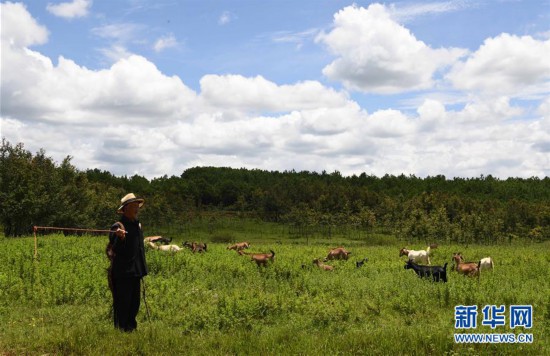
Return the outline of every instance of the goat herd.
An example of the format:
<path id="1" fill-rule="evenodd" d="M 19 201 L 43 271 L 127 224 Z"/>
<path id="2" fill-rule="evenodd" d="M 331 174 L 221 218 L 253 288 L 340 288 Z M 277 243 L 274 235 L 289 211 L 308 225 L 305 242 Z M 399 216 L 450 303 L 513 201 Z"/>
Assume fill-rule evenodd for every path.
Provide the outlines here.
<path id="1" fill-rule="evenodd" d="M 432 244 L 425 250 L 411 250 L 404 248 L 400 249 L 399 257 L 403 256 L 407 256 L 407 261 L 404 267 L 406 269 L 412 269 L 421 278 L 431 278 L 436 282 L 447 282 L 447 263 L 442 266 L 431 266 L 430 255 L 431 250 L 437 248 L 437 244 Z M 482 270 L 494 270 L 494 264 L 491 257 L 487 257 L 483 258 L 477 262 L 465 262 L 461 252 L 453 253 L 452 259 L 454 264 L 452 269 L 465 276 L 479 278 Z M 168 252 L 178 252 L 184 248 L 188 248 L 194 253 L 198 252 L 200 253 L 208 251 L 206 243 L 188 242 L 186 241 L 182 243 L 182 247 L 174 244 L 170 244 L 172 240 L 161 236 L 151 236 L 144 239 L 144 244 L 153 249 Z M 274 262 L 275 253 L 272 249 L 269 253 L 251 253 L 243 251 L 251 246 L 248 242 L 240 242 L 227 247 L 227 249 L 236 251 L 238 255 L 247 255 L 259 266 L 267 267 L 268 262 Z M 332 260 L 348 260 L 351 253 L 341 246 L 330 250 L 328 254 L 324 259 L 316 258 L 313 260 L 313 264 L 322 270 L 331 271 L 336 267 L 323 263 Z M 356 267 L 360 268 L 368 261 L 368 257 L 363 259 L 356 261 Z M 301 266 L 306 269 L 306 264 Z"/>

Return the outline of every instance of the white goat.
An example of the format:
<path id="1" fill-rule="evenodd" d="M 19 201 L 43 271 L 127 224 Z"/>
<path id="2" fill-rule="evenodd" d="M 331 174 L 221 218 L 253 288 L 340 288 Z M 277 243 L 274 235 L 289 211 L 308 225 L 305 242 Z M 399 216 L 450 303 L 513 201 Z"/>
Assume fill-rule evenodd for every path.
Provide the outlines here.
<path id="1" fill-rule="evenodd" d="M 181 250 L 182 248 L 179 247 L 179 246 L 171 244 L 172 245 L 161 245 L 159 246 L 151 242 L 147 242 L 147 245 L 151 248 L 157 250 L 159 250 L 165 252 L 177 252 Z"/>
<path id="2" fill-rule="evenodd" d="M 482 258 L 480 261 L 480 269 L 481 271 L 486 270 L 494 270 L 494 263 L 491 257 L 485 257 L 487 258 Z"/>
<path id="3" fill-rule="evenodd" d="M 421 262 L 426 263 L 431 266 L 431 262 L 429 257 L 430 251 L 431 246 L 428 246 L 426 250 L 409 250 L 403 247 L 400 251 L 399 257 L 403 256 L 404 255 L 408 256 L 408 260 L 416 263 Z"/>

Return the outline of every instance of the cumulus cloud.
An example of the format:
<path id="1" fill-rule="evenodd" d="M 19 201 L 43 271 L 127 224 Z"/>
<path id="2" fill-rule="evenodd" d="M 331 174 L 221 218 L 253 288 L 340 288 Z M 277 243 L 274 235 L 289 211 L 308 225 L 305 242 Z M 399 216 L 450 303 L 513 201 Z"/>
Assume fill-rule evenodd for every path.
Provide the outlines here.
<path id="1" fill-rule="evenodd" d="M 167 76 L 147 58 L 129 53 L 105 69 L 91 70 L 68 58 L 60 57 L 54 60 L 29 47 L 47 41 L 47 30 L 33 19 L 22 5 L 2 4 L 1 135 L 11 142 L 24 142 L 31 152 L 43 148 L 58 161 L 70 153 L 75 164 L 82 169 L 97 167 L 118 174 L 138 174 L 151 177 L 181 173 L 184 169 L 199 165 L 229 166 L 279 170 L 341 171 L 344 175 L 365 172 L 376 175 L 395 174 L 474 176 L 489 174 L 501 177 L 516 176 L 550 176 L 550 101 L 537 101 L 537 116 L 521 121 L 524 109 L 518 106 L 512 95 L 502 94 L 486 100 L 481 96 L 472 96 L 461 106 L 447 104 L 444 100 L 425 99 L 408 111 L 386 108 L 367 113 L 348 93 L 311 80 L 282 85 L 261 76 L 248 77 L 240 75 L 204 75 L 200 82 L 200 91 L 192 90 L 176 76 Z M 523 78 L 526 86 L 539 85 L 541 80 Z M 415 39 L 403 27 L 390 27 L 395 30 L 403 29 L 404 39 Z M 345 8 L 360 15 L 366 9 Z M 419 50 L 431 50 L 415 40 Z M 8 20 L 17 27 L 7 26 Z"/>
<path id="2" fill-rule="evenodd" d="M 543 92 L 549 90 L 550 74 L 550 62 L 547 57 L 550 52 L 550 40 L 543 41 L 534 39 L 530 36 L 518 36 L 506 34 L 502 34 L 496 37 L 486 39 L 480 48 L 463 62 L 457 63 L 447 77 L 457 89 L 470 90 L 491 94 L 520 96 L 526 92 Z"/>
<path id="3" fill-rule="evenodd" d="M 92 0 L 74 0 L 71 2 L 66 2 L 57 4 L 53 4 L 49 3 L 46 8 L 51 13 L 56 16 L 65 18 L 69 19 L 87 16 L 92 5 Z"/>
<path id="4" fill-rule="evenodd" d="M 323 107 L 343 106 L 349 100 L 345 94 L 326 87 L 316 81 L 306 81 L 291 85 L 284 85 L 280 86 L 260 76 L 249 78 L 238 75 L 206 75 L 200 80 L 201 96 L 212 105 L 229 110 L 236 110 L 248 112 L 284 112 L 295 110 L 313 109 L 318 108 L 321 103 Z"/>
<path id="5" fill-rule="evenodd" d="M 433 49 L 418 39 L 407 29 L 393 20 L 385 6 L 378 4 L 372 4 L 367 9 L 355 6 L 347 7 L 335 14 L 333 28 L 329 33 L 323 33 L 317 37 L 317 41 L 325 44 L 328 48 L 338 58 L 323 69 L 323 74 L 332 80 L 341 82 L 349 89 L 366 92 L 390 94 L 405 91 L 430 88 L 433 84 L 435 74 L 439 70 L 452 64 L 459 58 L 467 53 L 465 49 L 451 48 Z"/>
<path id="6" fill-rule="evenodd" d="M 70 59 L 59 57 L 56 65 L 47 57 L 26 47 L 44 40 L 46 30 L 39 26 L 22 6 L 2 6 L 3 18 L 12 19 L 22 28 L 28 29 L 29 35 L 21 35 L 14 41 L 11 31 L 2 31 L 2 75 L 1 98 L 3 116 L 18 118 L 27 122 L 64 124 L 69 125 L 79 124 L 84 125 L 104 124 L 113 121 L 138 122 L 145 123 L 153 120 L 158 125 L 174 117 L 185 118 L 191 110 L 190 102 L 195 101 L 195 93 L 185 86 L 178 77 L 166 77 L 153 64 L 142 57 L 133 55 L 118 61 L 106 70 L 93 71 L 79 65 Z"/>
<path id="7" fill-rule="evenodd" d="M 43 26 L 38 24 L 34 18 L 28 12 L 24 4 L 20 3 L 8 3 L 0 3 L 0 9 L 2 20 L 1 26 L 2 46 L 9 46 L 13 48 L 21 48 L 46 43 L 48 39 L 48 30 Z M 8 47 L 2 49 L 3 56 L 7 50 L 8 52 Z"/>
<path id="8" fill-rule="evenodd" d="M 544 117 L 546 117 L 549 121 L 550 119 L 550 97 L 549 95 L 546 99 L 541 102 L 537 110 L 538 114 L 539 114 Z"/>
<path id="9" fill-rule="evenodd" d="M 158 125 L 171 118 L 185 116 L 191 109 L 190 102 L 194 100 L 194 93 L 183 84 L 178 77 L 165 77 L 153 64 L 142 57 L 135 55 L 117 62 L 108 70 L 92 71 L 78 65 L 70 60 L 60 57 L 56 66 L 48 59 L 33 52 L 33 55 L 19 56 L 16 64 L 7 62 L 7 66 L 25 64 L 24 69 L 17 72 L 17 77 L 7 73 L 6 86 L 3 77 L 2 99 L 3 113 L 10 115 L 25 112 L 25 120 L 63 124 L 72 124 L 107 123 L 111 120 L 142 123 L 153 122 Z"/>

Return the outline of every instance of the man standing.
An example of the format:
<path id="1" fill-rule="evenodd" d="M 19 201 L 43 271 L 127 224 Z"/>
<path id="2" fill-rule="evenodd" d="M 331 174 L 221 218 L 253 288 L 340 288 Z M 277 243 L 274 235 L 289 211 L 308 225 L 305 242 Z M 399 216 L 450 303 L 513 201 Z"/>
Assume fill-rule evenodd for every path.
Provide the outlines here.
<path id="1" fill-rule="evenodd" d="M 129 332 L 135 330 L 137 326 L 136 318 L 140 305 L 140 292 L 141 280 L 148 272 L 145 257 L 143 238 L 143 234 L 140 223 L 137 218 L 140 208 L 144 205 L 144 200 L 136 197 L 132 192 L 123 197 L 117 212 L 122 215 L 119 221 L 112 225 L 109 237 L 113 254 L 111 270 L 113 293 L 114 327 Z"/>

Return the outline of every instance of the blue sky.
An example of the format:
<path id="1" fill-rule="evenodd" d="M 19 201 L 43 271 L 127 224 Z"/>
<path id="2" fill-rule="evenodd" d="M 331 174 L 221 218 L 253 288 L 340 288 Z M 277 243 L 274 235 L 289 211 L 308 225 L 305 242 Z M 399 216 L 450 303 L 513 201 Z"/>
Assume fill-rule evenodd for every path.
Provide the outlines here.
<path id="1" fill-rule="evenodd" d="M 73 0 L 2 2 L 2 80 L 1 135 L 11 142 L 22 142 L 32 151 L 43 148 L 58 161 L 70 154 L 78 168 L 100 168 L 119 174 L 153 176 L 180 174 L 184 169 L 199 165 L 226 166 L 281 170 L 339 171 L 345 174 L 400 174 L 462 176 L 550 176 L 550 1 L 465 1 L 399 1 L 383 3 L 367 1 L 272 1 Z"/>

